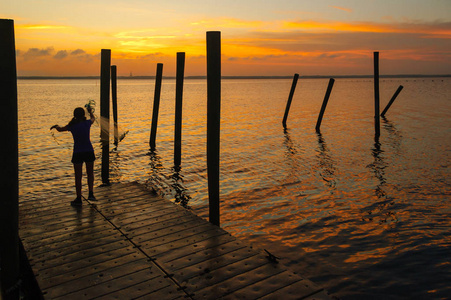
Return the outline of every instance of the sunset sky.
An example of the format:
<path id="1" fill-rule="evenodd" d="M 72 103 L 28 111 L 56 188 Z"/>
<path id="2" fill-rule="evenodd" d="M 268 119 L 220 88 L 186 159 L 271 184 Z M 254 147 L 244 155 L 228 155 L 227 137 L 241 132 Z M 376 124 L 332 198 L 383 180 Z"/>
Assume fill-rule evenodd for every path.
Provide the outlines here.
<path id="1" fill-rule="evenodd" d="M 379 51 L 381 60 L 380 66 L 381 74 L 451 74 L 451 0 L 238 0 L 217 1 L 197 0 L 81 0 L 75 1 L 53 0 L 1 0 L 0 5 L 0 18 L 14 19 L 15 25 L 18 76 L 74 76 L 99 75 L 101 49 L 112 49 L 112 64 L 117 65 L 119 75 L 155 75 L 156 63 L 164 63 L 164 76 L 175 76 L 175 62 L 176 52 L 186 52 L 185 75 L 206 75 L 206 31 L 221 31 L 222 41 L 222 75 L 291 76 L 294 72 L 303 75 L 363 75 L 372 73 L 372 57 L 374 51 Z"/>

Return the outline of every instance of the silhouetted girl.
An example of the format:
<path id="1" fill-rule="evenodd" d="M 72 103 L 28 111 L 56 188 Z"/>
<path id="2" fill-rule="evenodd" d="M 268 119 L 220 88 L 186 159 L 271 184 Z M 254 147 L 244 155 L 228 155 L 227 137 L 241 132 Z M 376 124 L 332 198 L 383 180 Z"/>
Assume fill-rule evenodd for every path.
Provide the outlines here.
<path id="1" fill-rule="evenodd" d="M 86 164 L 87 177 L 89 192 L 88 200 L 95 200 L 93 191 L 94 177 L 93 169 L 95 157 L 94 150 L 90 140 L 90 128 L 95 119 L 92 109 L 88 105 L 87 109 L 90 116 L 90 120 L 86 120 L 85 111 L 83 108 L 79 107 L 74 110 L 74 117 L 66 126 L 62 127 L 55 125 L 49 129 L 55 129 L 60 132 L 63 131 L 70 131 L 72 134 L 74 142 L 72 161 L 75 173 L 76 199 L 71 201 L 71 205 L 76 206 L 82 205 L 82 192 L 81 194 L 82 186 L 82 172 L 83 162 L 87 163 Z"/>

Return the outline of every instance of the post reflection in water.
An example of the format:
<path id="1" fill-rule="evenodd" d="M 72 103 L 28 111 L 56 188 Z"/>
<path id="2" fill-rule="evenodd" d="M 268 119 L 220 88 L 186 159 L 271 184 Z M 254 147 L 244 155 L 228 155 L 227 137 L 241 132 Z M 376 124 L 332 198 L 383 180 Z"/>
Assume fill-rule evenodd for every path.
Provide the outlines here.
<path id="1" fill-rule="evenodd" d="M 297 153 L 297 150 L 290 136 L 289 131 L 285 126 L 284 128 L 284 134 L 285 138 L 284 140 L 284 144 L 287 150 L 286 156 L 287 158 L 291 157 Z"/>
<path id="2" fill-rule="evenodd" d="M 171 187 L 172 189 L 175 193 L 174 198 L 175 196 L 175 203 L 177 203 L 186 208 L 190 207 L 189 206 L 188 204 L 191 198 L 188 193 L 188 190 L 184 187 L 183 182 L 183 175 L 181 175 L 181 167 L 179 166 L 174 166 L 172 170 L 174 174 L 170 175 L 171 183 Z"/>
<path id="3" fill-rule="evenodd" d="M 174 197 L 174 202 L 186 208 L 190 208 L 188 204 L 191 198 L 186 187 L 183 184 L 183 176 L 181 173 L 181 166 L 174 166 L 171 170 L 172 173 L 168 176 L 164 174 L 165 172 L 164 167 L 161 161 L 161 157 L 158 155 L 157 151 L 152 151 L 148 153 L 150 159 L 149 164 L 149 177 L 146 181 L 146 186 L 155 192 L 163 196 L 170 196 Z"/>
<path id="4" fill-rule="evenodd" d="M 371 168 L 375 176 L 379 182 L 375 190 L 375 194 L 378 199 L 384 198 L 388 199 L 387 193 L 385 192 L 384 187 L 387 183 L 386 174 L 385 174 L 387 167 L 388 169 L 389 164 L 385 162 L 384 153 L 386 152 L 382 149 L 380 139 L 379 137 L 375 137 L 373 147 L 371 151 L 374 160 L 372 164 L 368 165 L 369 168 Z M 401 150 L 400 149 L 402 135 L 400 133 L 396 128 L 393 123 L 389 122 L 384 116 L 383 120 L 384 124 L 383 128 L 388 132 L 388 138 L 389 144 L 386 145 L 395 150 L 395 153 L 399 154 Z"/>
<path id="5" fill-rule="evenodd" d="M 305 179 L 305 173 L 309 168 L 305 163 L 303 159 L 304 150 L 292 140 L 290 134 L 289 129 L 284 128 L 284 139 L 283 143 L 286 150 L 284 155 L 288 168 L 288 172 L 282 184 L 284 186 L 298 184 Z M 304 195 L 304 191 L 298 191 L 299 195 Z"/>
<path id="6" fill-rule="evenodd" d="M 318 138 L 318 154 L 317 154 L 319 170 L 319 174 L 324 181 L 325 181 L 327 186 L 331 188 L 335 188 L 336 184 L 335 174 L 336 172 L 335 163 L 333 159 L 329 153 L 331 153 L 321 133 L 318 130 L 317 134 Z"/>
<path id="7" fill-rule="evenodd" d="M 386 194 L 383 188 L 386 182 L 385 173 L 385 169 L 387 166 L 382 156 L 384 152 L 381 148 L 381 144 L 380 143 L 379 138 L 375 137 L 375 141 L 373 147 L 371 151 L 374 160 L 372 164 L 368 165 L 369 168 L 371 168 L 375 176 L 379 182 L 375 189 L 375 194 L 378 199 L 383 198 Z"/>
<path id="8" fill-rule="evenodd" d="M 166 188 L 166 184 L 164 178 L 163 172 L 164 168 L 161 162 L 161 158 L 156 151 L 151 151 L 147 154 L 149 157 L 149 176 L 145 183 L 148 188 L 155 192 L 160 192 L 160 194 L 165 195 L 164 191 Z"/>
<path id="9" fill-rule="evenodd" d="M 389 142 L 388 146 L 390 147 L 394 150 L 395 154 L 399 155 L 402 154 L 401 147 L 402 134 L 401 133 L 396 127 L 394 123 L 390 121 L 385 117 L 381 117 L 383 124 L 383 128 L 387 131 L 388 135 L 387 137 Z"/>
<path id="10" fill-rule="evenodd" d="M 371 153 L 374 159 L 372 163 L 366 166 L 371 169 L 378 182 L 375 188 L 374 192 L 377 202 L 362 210 L 368 214 L 365 218 L 372 222 L 375 217 L 378 220 L 379 224 L 390 224 L 391 228 L 398 220 L 395 211 L 392 207 L 395 204 L 394 197 L 390 195 L 387 191 L 389 189 L 387 179 L 386 172 L 389 166 L 384 157 L 385 152 L 382 147 L 379 137 L 375 137 L 373 146 L 371 149 Z M 394 149 L 396 154 L 400 152 L 401 135 L 393 124 L 389 122 L 383 117 L 384 123 L 385 121 L 384 128 L 389 134 L 388 139 L 390 143 L 390 147 Z"/>

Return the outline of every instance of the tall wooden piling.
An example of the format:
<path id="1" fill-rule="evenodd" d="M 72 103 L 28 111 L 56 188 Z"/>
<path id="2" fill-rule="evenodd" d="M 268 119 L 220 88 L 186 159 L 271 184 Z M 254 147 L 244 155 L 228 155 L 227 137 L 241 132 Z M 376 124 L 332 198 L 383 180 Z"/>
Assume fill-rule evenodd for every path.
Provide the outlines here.
<path id="1" fill-rule="evenodd" d="M 175 122 L 174 145 L 174 165 L 177 169 L 181 164 L 181 157 L 182 135 L 182 114 L 183 92 L 184 77 L 185 59 L 185 52 L 178 52 L 177 55 L 176 83 L 176 91 L 175 114 Z"/>
<path id="2" fill-rule="evenodd" d="M 102 157 L 101 175 L 102 179 L 102 183 L 105 185 L 109 185 L 109 149 L 110 115 L 110 107 L 109 103 L 110 93 L 110 79 L 111 57 L 111 49 L 101 49 L 101 68 L 100 91 L 100 98 L 101 118 L 100 122 L 101 126 Z"/>
<path id="3" fill-rule="evenodd" d="M 293 78 L 292 84 L 287 103 L 282 123 L 284 128 L 286 128 L 286 123 L 291 105 L 293 96 L 294 94 L 297 83 L 299 76 L 300 75 L 296 73 Z"/>
<path id="4" fill-rule="evenodd" d="M 117 147 L 119 141 L 118 130 L 118 118 L 117 97 L 117 68 L 114 64 L 111 67 L 111 88 L 112 98 L 113 117 L 114 123 L 114 143 Z"/>
<path id="5" fill-rule="evenodd" d="M 213 224 L 220 226 L 220 190 L 219 186 L 220 172 L 220 119 L 221 97 L 221 33 L 218 31 L 207 32 L 207 161 L 208 183 L 209 205 L 209 221 Z"/>
<path id="6" fill-rule="evenodd" d="M 3 133 L 4 142 L 0 149 L 0 168 L 1 172 L 0 188 L 2 195 L 0 198 L 0 280 L 3 299 L 19 299 L 19 249 L 18 226 L 18 200 L 19 196 L 18 177 L 18 120 L 17 97 L 17 84 L 16 61 L 14 29 L 14 20 L 0 19 L 0 110 L 2 115 Z"/>
<path id="7" fill-rule="evenodd" d="M 161 86 L 162 82 L 163 64 L 158 62 L 157 66 L 155 83 L 154 98 L 152 121 L 150 139 L 149 143 L 151 151 L 155 151 L 156 147 L 156 138 L 158 121 L 159 109 L 160 102 Z"/>
<path id="8" fill-rule="evenodd" d="M 374 92 L 375 98 L 374 96 L 375 106 L 375 113 L 374 117 L 375 121 L 374 123 L 375 127 L 375 136 L 377 139 L 380 135 L 380 104 L 379 83 L 379 52 L 374 52 Z"/>
<path id="9" fill-rule="evenodd" d="M 400 85 L 394 94 L 385 108 L 381 114 L 381 117 L 384 117 L 386 113 L 393 103 L 403 88 L 403 87 L 404 86 Z"/>
<path id="10" fill-rule="evenodd" d="M 324 113 L 327 106 L 328 101 L 335 81 L 333 78 L 330 78 L 327 90 L 323 101 L 319 116 L 318 117 L 317 123 L 315 128 L 317 132 L 319 132 Z"/>

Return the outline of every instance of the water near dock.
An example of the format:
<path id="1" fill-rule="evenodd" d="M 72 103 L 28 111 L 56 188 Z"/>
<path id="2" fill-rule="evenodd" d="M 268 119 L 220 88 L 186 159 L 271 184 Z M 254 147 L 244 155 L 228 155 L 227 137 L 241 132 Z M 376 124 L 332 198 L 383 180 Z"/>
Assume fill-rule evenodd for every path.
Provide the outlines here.
<path id="1" fill-rule="evenodd" d="M 315 131 L 316 121 L 329 79 L 299 79 L 288 119 L 288 130 L 284 131 L 281 123 L 292 79 L 282 80 L 224 80 L 222 84 L 221 163 L 221 224 L 224 229 L 280 257 L 283 263 L 342 299 L 393 299 L 404 298 L 435 299 L 451 295 L 451 263 L 450 174 L 449 169 L 451 154 L 451 78 L 399 78 L 381 80 L 381 109 L 400 85 L 405 87 L 382 121 L 380 141 L 374 141 L 373 114 L 373 82 L 369 79 L 336 79 L 322 123 L 320 136 Z M 119 126 L 130 131 L 117 149 L 111 148 L 111 181 L 124 183 L 138 181 L 151 187 L 156 185 L 166 198 L 189 205 L 199 216 L 207 218 L 206 142 L 206 80 L 184 80 L 182 167 L 180 173 L 173 170 L 173 137 L 175 80 L 163 80 L 156 155 L 148 155 L 154 81 L 129 79 L 118 81 Z M 72 141 L 69 133 L 50 134 L 49 127 L 55 124 L 65 125 L 70 119 L 73 109 L 99 97 L 99 82 L 95 80 L 18 80 L 19 104 L 20 202 L 74 194 L 73 171 L 70 161 Z M 98 157 L 101 152 L 99 127 L 95 126 L 91 135 Z M 100 185 L 100 163 L 96 164 L 96 180 Z"/>

